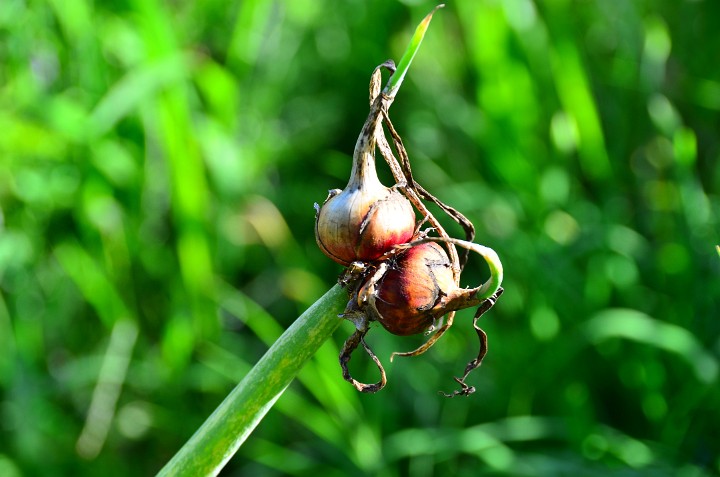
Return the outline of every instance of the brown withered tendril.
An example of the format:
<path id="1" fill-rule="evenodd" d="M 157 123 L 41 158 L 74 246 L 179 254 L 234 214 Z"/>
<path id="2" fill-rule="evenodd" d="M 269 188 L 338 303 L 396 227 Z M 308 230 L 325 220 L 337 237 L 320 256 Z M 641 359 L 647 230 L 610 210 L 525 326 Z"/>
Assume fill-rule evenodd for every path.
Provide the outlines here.
<path id="1" fill-rule="evenodd" d="M 476 324 L 479 318 L 493 307 L 499 297 L 504 292 L 503 288 L 499 288 L 491 297 L 483 301 L 478 308 L 474 316 L 473 322 L 473 326 L 479 338 L 480 344 L 478 356 L 467 364 L 462 377 L 454 377 L 455 381 L 461 385 L 461 389 L 448 394 L 441 391 L 438 392 L 446 397 L 453 397 L 457 395 L 461 395 L 468 396 L 475 392 L 475 388 L 467 385 L 464 381 L 472 371 L 480 366 L 488 350 L 488 343 L 487 334 Z"/>
<path id="2" fill-rule="evenodd" d="M 381 103 L 382 109 L 383 121 L 391 135 L 400 160 L 396 158 L 385 136 L 382 124 L 378 124 L 376 134 L 377 146 L 388 165 L 400 189 L 408 199 L 421 213 L 440 237 L 450 238 L 441 224 L 421 201 L 422 198 L 435 204 L 462 227 L 465 232 L 466 240 L 470 242 L 474 239 L 475 231 L 473 224 L 460 212 L 436 198 L 420 185 L 413 177 L 408 155 L 401 138 L 390 119 L 388 111 L 389 105 Z M 410 357 L 420 355 L 429 349 L 454 323 L 455 310 L 447 314 L 446 322 L 435 331 L 432 337 L 425 343 L 413 351 L 400 353 L 393 353 L 391 360 L 396 356 Z M 446 243 L 453 268 L 456 284 L 459 285 L 460 274 L 468 259 L 470 251 L 465 249 L 459 257 L 454 244 Z M 372 104 L 380 90 L 380 68 L 388 64 L 388 62 L 375 68 L 370 85 L 370 99 Z"/>
<path id="3" fill-rule="evenodd" d="M 397 183 L 402 185 L 402 191 L 408 199 L 423 215 L 440 237 L 450 238 L 439 222 L 420 200 L 425 199 L 435 204 L 462 227 L 465 232 L 466 240 L 470 242 L 474 239 L 475 231 L 473 224 L 461 213 L 452 207 L 444 203 L 430 193 L 414 180 L 408 154 L 401 138 L 390 119 L 387 105 L 383 104 L 382 110 L 383 120 L 392 138 L 400 160 L 395 157 L 385 136 L 382 124 L 378 124 L 376 134 L 378 148 L 388 164 Z M 392 354 L 391 361 L 396 356 L 410 357 L 420 355 L 432 347 L 453 324 L 456 311 L 451 311 L 447 316 L 445 324 L 435 331 L 432 337 L 425 343 L 413 351 Z M 456 284 L 459 285 L 460 274 L 469 257 L 470 250 L 465 249 L 460 257 L 452 243 L 446 243 L 453 267 Z M 392 61 L 379 66 L 374 70 L 370 86 L 370 100 L 372 104 L 380 90 L 380 68 L 386 65 Z"/>

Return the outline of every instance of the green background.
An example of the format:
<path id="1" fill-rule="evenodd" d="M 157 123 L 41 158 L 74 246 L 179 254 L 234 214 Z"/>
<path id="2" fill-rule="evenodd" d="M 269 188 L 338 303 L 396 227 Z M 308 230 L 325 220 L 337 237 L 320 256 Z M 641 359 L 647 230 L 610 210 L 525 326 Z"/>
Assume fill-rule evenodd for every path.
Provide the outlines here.
<path id="1" fill-rule="evenodd" d="M 336 355 L 353 326 L 345 322 L 286 392 L 220 475 L 432 476 L 523 475 L 716 475 L 720 472 L 719 279 L 720 139 L 719 3 L 712 1 L 650 0 L 457 0 L 438 12 L 390 112 L 421 184 L 475 222 L 478 242 L 496 249 L 506 267 L 505 295 L 481 321 L 491 343 L 485 363 L 467 380 L 479 390 L 470 397 L 442 398 L 478 347 L 469 310 L 459 313 L 451 331 L 425 356 L 388 362 L 390 352 L 415 348 L 423 337 L 393 337 L 377 326 L 367 337 L 388 371 L 388 387 L 375 395 L 361 395 L 342 379 Z M 319 1 L 1 0 L 0 5 L 0 476 L 66 475 L 97 476 L 153 475 L 180 447 L 286 327 L 333 284 L 341 270 L 314 245 L 313 204 L 347 182 L 353 145 L 367 113 L 367 83 L 374 67 L 388 58 L 398 60 L 416 24 L 435 4 L 421 1 Z M 475 256 L 463 276 L 463 285 L 478 285 L 488 272 Z M 375 381 L 375 368 L 358 354 L 351 367 L 359 379 Z M 389 185 L 387 168 L 380 163 L 380 174 Z"/>

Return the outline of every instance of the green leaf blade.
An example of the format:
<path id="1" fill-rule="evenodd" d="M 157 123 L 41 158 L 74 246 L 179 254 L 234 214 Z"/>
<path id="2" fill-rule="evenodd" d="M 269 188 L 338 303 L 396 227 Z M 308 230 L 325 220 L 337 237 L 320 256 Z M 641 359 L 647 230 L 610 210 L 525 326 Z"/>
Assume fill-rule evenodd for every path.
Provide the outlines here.
<path id="1" fill-rule="evenodd" d="M 340 285 L 336 285 L 306 311 L 290 326 L 188 441 L 157 475 L 162 476 L 194 476 L 217 475 L 235 453 L 306 363 L 332 334 L 342 321 L 338 316 L 348 297 Z"/>
<path id="2" fill-rule="evenodd" d="M 416 29 L 398 65 L 396 70 L 390 78 L 386 87 L 385 93 L 392 98 L 396 94 L 400 87 L 408 70 L 410 65 L 418 50 L 435 12 L 439 9 L 444 7 L 444 4 L 440 4 L 433 9 L 420 23 Z"/>

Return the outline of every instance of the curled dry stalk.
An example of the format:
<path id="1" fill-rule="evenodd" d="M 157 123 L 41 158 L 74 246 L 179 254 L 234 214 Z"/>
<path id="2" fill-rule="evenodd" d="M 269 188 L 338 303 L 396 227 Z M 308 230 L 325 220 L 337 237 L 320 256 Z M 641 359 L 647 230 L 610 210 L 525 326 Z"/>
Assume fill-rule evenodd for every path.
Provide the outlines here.
<path id="1" fill-rule="evenodd" d="M 363 337 L 367 334 L 368 328 L 362 330 L 358 329 L 346 340 L 340 354 L 340 362 L 343 373 L 343 378 L 354 386 L 358 391 L 368 393 L 373 393 L 378 391 L 384 387 L 387 381 L 385 371 L 380 361 L 365 341 Z M 379 382 L 372 384 L 367 384 L 359 382 L 352 377 L 347 366 L 348 362 L 351 358 L 352 353 L 361 342 L 365 350 L 378 368 L 381 376 Z"/>
<path id="2" fill-rule="evenodd" d="M 400 158 L 400 167 L 402 175 L 406 183 L 406 188 L 412 191 L 413 195 L 420 198 L 431 202 L 435 204 L 464 229 L 466 241 L 472 242 L 475 236 L 475 229 L 473 224 L 461 213 L 452 207 L 444 203 L 430 193 L 413 178 L 408 155 L 401 139 L 389 117 L 387 110 L 383 110 L 383 119 L 393 139 L 394 144 Z M 436 230 L 437 229 L 441 236 L 447 236 L 441 225 L 427 210 L 423 204 L 423 208 L 427 214 L 426 216 Z M 397 164 L 397 159 L 393 156 L 390 147 L 380 148 L 384 158 L 388 164 L 393 163 Z M 467 262 L 469 255 L 469 250 L 465 250 L 459 258 L 459 270 L 461 272 Z M 382 137 L 382 142 L 387 143 L 383 134 L 379 133 Z M 391 166 L 391 169 L 395 170 L 396 166 Z M 381 143 L 380 138 L 377 143 Z"/>
<path id="3" fill-rule="evenodd" d="M 443 238 L 450 238 L 441 224 L 428 209 L 422 201 L 418 183 L 413 178 L 407 153 L 399 135 L 393 126 L 388 113 L 389 103 L 384 104 L 380 103 L 383 120 L 390 132 L 402 161 L 402 165 L 395 156 L 387 140 L 381 123 L 377 125 L 376 136 L 378 148 L 390 168 L 398 187 L 423 217 L 421 224 L 428 222 L 435 231 Z M 434 344 L 452 325 L 454 321 L 455 311 L 451 311 L 447 316 L 445 323 L 437 329 L 427 342 L 413 351 L 402 353 L 392 353 L 390 360 L 392 361 L 396 355 L 403 356 L 416 356 L 422 354 Z M 452 266 L 453 274 L 456 284 L 459 284 L 462 263 L 453 244 L 448 244 L 447 247 Z M 374 102 L 373 92 L 379 91 L 380 77 L 380 70 L 382 66 L 393 65 L 391 61 L 377 67 L 373 74 L 370 87 L 371 104 Z M 458 222 L 465 227 L 466 235 L 474 236 L 474 229 L 471 223 L 465 217 L 458 213 Z M 433 202 L 439 205 L 444 211 L 447 206 L 433 197 Z"/>
<path id="4" fill-rule="evenodd" d="M 424 221 L 429 222 L 433 229 L 439 236 L 438 240 L 446 245 L 453 268 L 456 284 L 459 285 L 460 274 L 468 260 L 470 252 L 476 244 L 471 244 L 475 234 L 474 226 L 464 215 L 452 207 L 442 202 L 425 189 L 413 178 L 408 154 L 401 138 L 390 119 L 388 111 L 389 106 L 381 102 L 383 121 L 391 135 L 400 160 L 396 158 L 385 136 L 382 124 L 378 124 L 375 134 L 378 148 L 388 164 L 399 187 L 408 199 L 424 217 Z M 439 222 L 420 199 L 427 200 L 435 204 L 464 229 L 466 237 L 463 254 L 458 256 L 456 247 L 459 243 L 450 237 Z M 434 345 L 453 324 L 456 311 L 448 312 L 446 322 L 433 333 L 431 337 L 422 345 L 414 350 L 407 352 L 394 352 L 391 356 L 391 361 L 397 356 L 408 357 L 420 355 Z M 370 88 L 370 99 L 372 104 L 379 93 L 380 77 L 380 69 L 385 66 L 392 71 L 393 65 L 391 60 L 379 66 L 373 72 Z M 499 263 L 496 254 L 494 262 Z M 417 244 L 424 242 L 422 240 L 413 243 Z M 467 376 L 469 370 L 462 379 Z"/>
<path id="5" fill-rule="evenodd" d="M 423 215 L 425 220 L 429 222 L 435 232 L 443 239 L 448 251 L 452 266 L 456 285 L 459 285 L 460 275 L 467 261 L 469 254 L 469 250 L 464 250 L 462 256 L 458 255 L 455 245 L 440 223 L 422 202 L 421 198 L 430 201 L 438 206 L 464 228 L 467 241 L 472 241 L 475 235 L 474 226 L 465 216 L 455 209 L 445 204 L 427 191 L 413 178 L 407 153 L 400 136 L 395 129 L 386 110 L 383 113 L 385 123 L 393 139 L 395 147 L 401 159 L 401 163 L 394 157 L 385 137 L 381 127 L 378 136 L 379 149 L 394 173 L 399 170 L 401 175 L 398 180 L 403 180 L 405 184 L 403 191 L 408 199 Z M 412 351 L 392 354 L 390 359 L 393 360 L 395 356 L 416 356 L 425 352 L 452 326 L 454 321 L 455 311 L 450 311 L 445 322 L 423 345 Z"/>
<path id="6" fill-rule="evenodd" d="M 456 310 L 472 306 L 481 305 L 473 324 L 480 340 L 480 351 L 478 357 L 469 363 L 463 376 L 455 380 L 462 385 L 461 390 L 447 396 L 471 394 L 475 390 L 464 383 L 468 374 L 479 366 L 487 350 L 486 334 L 477 325 L 477 318 L 494 304 L 501 293 L 502 267 L 496 253 L 487 247 L 470 242 L 474 237 L 474 228 L 471 222 L 460 212 L 436 198 L 413 179 L 408 155 L 401 138 L 390 120 L 388 110 L 393 98 L 380 91 L 381 69 L 386 68 L 394 72 L 394 63 L 390 60 L 375 68 L 369 86 L 371 111 L 358 141 L 375 143 L 389 166 L 396 181 L 396 186 L 422 215 L 423 219 L 420 224 L 428 223 L 439 237 L 429 237 L 426 232 L 416 234 L 417 239 L 407 244 L 397 246 L 378 260 L 380 264 L 373 269 L 349 270 L 342 280 L 360 282 L 357 277 L 365 278 L 372 274 L 367 281 L 371 286 L 355 287 L 351 292 L 352 297 L 344 316 L 356 324 L 357 330 L 345 343 L 340 358 L 344 378 L 361 392 L 376 392 L 386 384 L 386 375 L 381 363 L 363 339 L 368 330 L 368 314 L 373 315 L 374 306 L 367 306 L 367 301 L 372 302 L 376 291 L 374 286 L 385 274 L 388 260 L 398 251 L 429 242 L 439 242 L 446 246 L 450 260 L 454 279 L 459 291 L 460 274 L 472 250 L 485 258 L 491 270 L 491 278 L 484 284 L 474 289 L 466 290 L 443 298 L 438 321 L 447 316 L 446 322 L 434 332 L 423 345 L 410 352 L 396 352 L 391 355 L 391 362 L 395 356 L 418 356 L 434 345 L 453 324 Z M 359 382 L 350 376 L 347 366 L 349 356 L 361 342 L 380 371 L 381 381 L 370 385 Z M 423 198 L 435 204 L 462 227 L 469 240 L 458 240 L 449 236 L 439 221 L 422 202 Z M 380 114 L 391 135 L 400 160 L 396 158 L 386 138 L 382 123 L 378 119 Z M 462 256 L 458 255 L 457 246 L 463 249 Z"/>
<path id="7" fill-rule="evenodd" d="M 488 342 L 487 335 L 477 323 L 481 316 L 492 308 L 503 291 L 503 287 L 499 287 L 496 292 L 487 299 L 483 301 L 474 315 L 473 326 L 478 336 L 480 343 L 479 351 L 477 357 L 472 360 L 467 364 L 462 377 L 454 377 L 455 381 L 461 385 L 461 389 L 450 393 L 438 392 L 446 397 L 453 397 L 459 395 L 467 396 L 475 392 L 475 388 L 466 384 L 465 380 L 472 371 L 480 366 L 488 350 Z"/>

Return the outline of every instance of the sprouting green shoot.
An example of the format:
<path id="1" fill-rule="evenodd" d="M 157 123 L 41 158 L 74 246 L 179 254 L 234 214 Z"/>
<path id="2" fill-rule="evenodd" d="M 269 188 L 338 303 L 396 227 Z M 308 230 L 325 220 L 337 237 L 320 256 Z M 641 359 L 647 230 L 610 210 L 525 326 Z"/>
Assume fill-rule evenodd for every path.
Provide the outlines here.
<path id="1" fill-rule="evenodd" d="M 412 61 L 419 48 L 421 43 L 428 28 L 433 15 L 439 8 L 443 8 L 445 4 L 440 4 L 431 11 L 421 22 L 416 29 L 393 75 L 391 76 L 385 89 L 385 93 L 392 98 L 396 94 L 402 83 Z"/>

